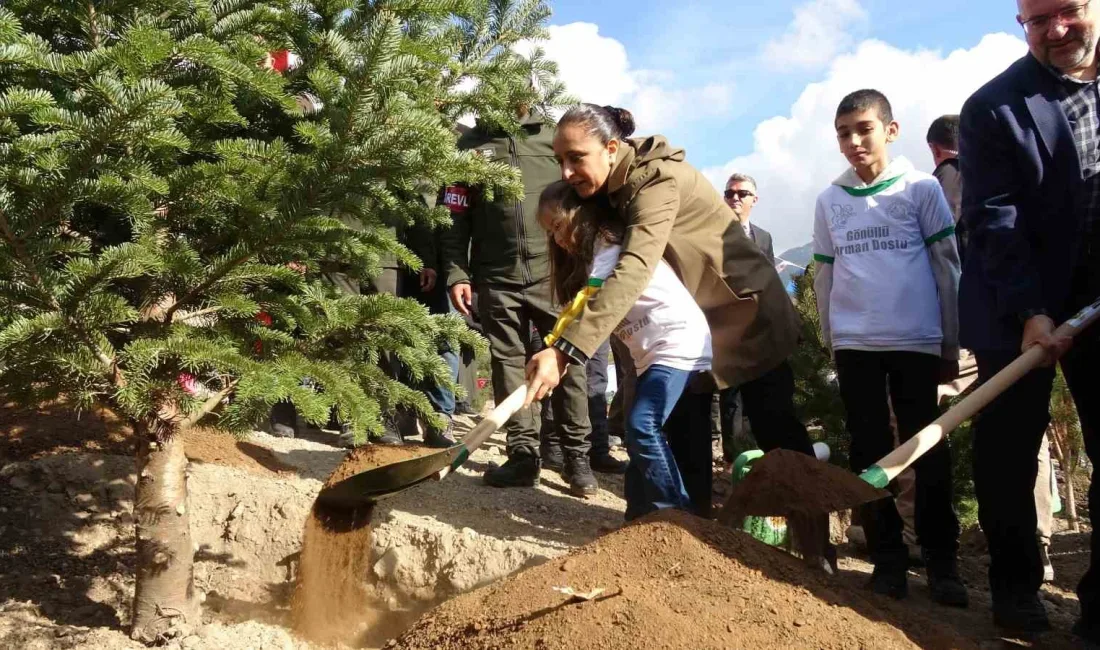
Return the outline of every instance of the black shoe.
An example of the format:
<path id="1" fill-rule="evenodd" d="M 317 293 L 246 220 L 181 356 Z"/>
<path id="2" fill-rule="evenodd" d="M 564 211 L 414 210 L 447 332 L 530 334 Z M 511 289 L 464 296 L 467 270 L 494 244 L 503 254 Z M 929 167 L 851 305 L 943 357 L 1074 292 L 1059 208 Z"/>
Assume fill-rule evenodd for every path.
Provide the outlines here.
<path id="1" fill-rule="evenodd" d="M 609 453 L 605 453 L 597 456 L 589 456 L 590 466 L 593 471 L 601 473 L 620 475 L 625 474 L 628 463 L 615 458 Z"/>
<path id="2" fill-rule="evenodd" d="M 403 445 L 404 441 L 400 432 L 393 418 L 387 418 L 383 421 L 384 431 L 382 436 L 371 441 L 375 444 L 388 445 L 394 446 Z"/>
<path id="3" fill-rule="evenodd" d="M 954 557 L 938 558 L 922 553 L 926 569 L 927 578 L 932 600 L 941 605 L 966 609 L 969 605 L 969 598 L 967 590 L 958 573 L 957 561 Z"/>
<path id="4" fill-rule="evenodd" d="M 540 448 L 541 466 L 546 469 L 553 471 L 559 472 L 563 471 L 565 464 L 565 460 L 563 452 L 560 446 L 556 445 L 542 445 Z"/>
<path id="5" fill-rule="evenodd" d="M 453 433 L 454 429 L 454 424 L 449 419 L 446 428 L 440 431 L 430 427 L 424 434 L 424 441 L 427 446 L 437 448 L 449 448 L 459 443 L 455 438 Z"/>
<path id="6" fill-rule="evenodd" d="M 1033 635 L 1048 631 L 1052 629 L 1047 613 L 1037 593 L 1032 595 L 1013 598 L 994 598 L 993 609 L 993 619 L 996 626 L 1008 631 L 1024 635 Z"/>
<path id="7" fill-rule="evenodd" d="M 1083 615 L 1072 627 L 1071 632 L 1083 642 L 1085 650 L 1100 650 L 1100 623 L 1090 627 L 1086 626 L 1085 619 Z"/>
<path id="8" fill-rule="evenodd" d="M 466 402 L 457 402 L 455 408 L 454 413 L 457 415 L 477 415 L 477 412 L 472 409 L 470 405 Z"/>
<path id="9" fill-rule="evenodd" d="M 561 476 L 569 483 L 570 493 L 575 496 L 583 498 L 595 495 L 598 491 L 598 484 L 590 466 L 587 454 L 568 455 L 565 462 L 565 467 Z"/>
<path id="10" fill-rule="evenodd" d="M 877 594 L 887 596 L 899 600 L 906 598 L 908 594 L 908 578 L 906 565 L 898 563 L 875 564 L 873 571 L 870 584 L 873 591 Z"/>
<path id="11" fill-rule="evenodd" d="M 501 466 L 495 467 L 484 474 L 484 482 L 490 486 L 503 488 L 510 487 L 532 487 L 537 484 L 539 475 L 539 459 L 527 454 L 512 456 Z"/>

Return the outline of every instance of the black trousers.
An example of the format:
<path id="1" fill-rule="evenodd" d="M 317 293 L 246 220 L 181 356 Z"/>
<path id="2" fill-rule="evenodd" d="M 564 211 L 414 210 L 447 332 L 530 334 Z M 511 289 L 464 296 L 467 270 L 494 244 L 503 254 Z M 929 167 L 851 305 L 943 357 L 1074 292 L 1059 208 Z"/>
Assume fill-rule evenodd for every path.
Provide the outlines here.
<path id="1" fill-rule="evenodd" d="M 785 360 L 779 366 L 760 377 L 740 386 L 741 400 L 754 437 L 761 450 L 786 449 L 814 456 L 812 440 L 796 412 L 794 402 L 795 383 L 793 369 Z"/>
<path id="2" fill-rule="evenodd" d="M 863 471 L 894 449 L 894 440 L 891 428 L 887 389 L 896 415 L 900 440 L 906 441 L 939 416 L 937 393 L 941 362 L 938 356 L 913 352 L 837 350 L 835 356 L 841 395 L 847 413 L 847 427 L 851 437 L 850 458 L 851 469 L 857 473 Z M 918 541 L 931 561 L 952 562 L 957 554 L 960 528 L 953 507 L 952 471 L 949 445 L 944 440 L 912 465 L 916 476 L 915 525 Z M 903 523 L 893 499 L 883 499 L 861 507 L 861 514 L 871 556 L 875 564 L 908 565 L 908 551 L 903 539 Z M 1038 447 L 1037 442 L 1031 458 L 1033 487 Z M 1031 540 L 1035 542 L 1034 505 L 1032 500 L 1033 525 L 1030 530 Z"/>
<path id="3" fill-rule="evenodd" d="M 710 418 L 712 391 L 693 392 L 690 382 L 664 425 L 664 431 L 691 502 L 692 511 L 699 516 L 709 519 L 712 515 L 712 492 L 713 474 L 712 441 L 710 430 Z"/>
<path id="4" fill-rule="evenodd" d="M 608 382 L 608 366 L 610 359 L 610 341 L 604 343 L 588 361 L 586 365 L 588 400 L 588 411 L 592 430 L 590 455 L 594 457 L 608 454 L 610 450 L 609 440 L 608 403 L 606 394 Z"/>
<path id="5" fill-rule="evenodd" d="M 974 478 L 979 507 L 979 521 L 987 538 L 991 559 L 989 577 L 993 599 L 1006 599 L 1033 594 L 1039 590 L 1043 573 L 1035 534 L 1036 513 L 1031 494 L 1037 471 L 1034 460 L 1050 420 L 1049 406 L 1055 368 L 1041 368 L 1030 373 L 1008 389 L 978 416 L 974 425 Z M 1061 361 L 1062 370 L 1075 402 L 1082 429 L 1086 452 L 1094 468 L 1100 457 L 1100 394 L 1097 382 L 1100 365 L 1100 329 L 1095 326 L 1077 337 L 1073 348 Z M 1091 539 L 1091 566 L 1077 587 L 1083 619 L 1100 627 L 1100 569 L 1097 565 L 1100 549 L 1100 535 L 1093 531 Z M 980 352 L 976 354 L 980 382 L 986 381 L 1018 356 L 1016 351 Z M 1100 503 L 1100 483 L 1094 473 L 1089 492 L 1089 503 Z"/>
<path id="6" fill-rule="evenodd" d="M 526 364 L 532 347 L 532 326 L 542 335 L 550 332 L 556 322 L 557 312 L 552 303 L 549 280 L 543 280 L 530 285 L 520 286 L 494 284 L 478 286 L 478 314 L 490 347 L 494 399 L 500 403 L 513 391 L 524 385 Z M 564 452 L 571 455 L 588 454 L 591 430 L 588 418 L 585 368 L 572 363 L 550 399 L 554 413 L 555 428 Z M 540 435 L 533 407 L 519 410 L 506 424 L 508 457 L 512 458 L 518 455 L 539 456 Z"/>
<path id="7" fill-rule="evenodd" d="M 702 516 L 709 516 L 711 510 L 713 473 L 711 427 L 712 392 L 694 393 L 689 389 L 681 398 L 665 426 L 665 431 L 694 509 Z M 813 455 L 812 442 L 806 429 L 797 415 L 793 401 L 795 385 L 793 371 L 789 364 L 785 361 L 774 369 L 740 387 L 743 404 L 755 438 L 761 449 L 765 451 L 781 448 Z"/>

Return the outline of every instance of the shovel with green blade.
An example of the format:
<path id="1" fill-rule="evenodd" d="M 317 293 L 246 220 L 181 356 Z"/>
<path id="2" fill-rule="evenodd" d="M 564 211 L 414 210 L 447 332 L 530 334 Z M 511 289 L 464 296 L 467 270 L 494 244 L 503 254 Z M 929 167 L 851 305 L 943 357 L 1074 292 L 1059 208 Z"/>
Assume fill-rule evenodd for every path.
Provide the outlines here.
<path id="1" fill-rule="evenodd" d="M 1027 350 L 1013 362 L 980 386 L 937 419 L 858 476 L 800 453 L 774 449 L 755 462 L 745 481 L 734 487 L 719 519 L 732 524 L 747 515 L 758 516 L 806 517 L 852 508 L 890 495 L 884 489 L 893 479 L 931 449 L 962 423 L 971 418 L 1012 385 L 1044 362 L 1046 354 L 1042 348 L 1036 346 Z M 1097 300 L 1057 328 L 1056 335 L 1074 337 L 1100 319 L 1100 300 Z"/>

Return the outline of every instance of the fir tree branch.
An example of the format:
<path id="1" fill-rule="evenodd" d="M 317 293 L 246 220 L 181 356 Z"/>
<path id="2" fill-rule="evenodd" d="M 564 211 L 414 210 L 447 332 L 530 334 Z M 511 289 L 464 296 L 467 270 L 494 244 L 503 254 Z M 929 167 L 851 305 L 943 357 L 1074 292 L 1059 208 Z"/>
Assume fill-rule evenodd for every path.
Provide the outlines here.
<path id="1" fill-rule="evenodd" d="M 47 301 L 51 308 L 58 312 L 63 313 L 61 306 L 55 297 L 47 291 L 44 283 L 31 262 L 30 257 L 20 241 L 14 234 L 4 211 L 0 208 L 0 232 L 12 247 L 21 265 L 25 268 L 40 294 L 48 297 Z M 125 381 L 117 364 L 117 359 L 113 359 L 104 354 L 85 331 L 70 319 L 66 318 L 82 342 L 90 348 L 100 362 L 104 365 L 112 384 L 117 387 L 125 387 Z"/>
<path id="2" fill-rule="evenodd" d="M 208 315 L 216 313 L 222 310 L 222 306 L 216 306 L 192 312 L 188 312 L 179 318 L 179 322 L 184 323 Z"/>
<path id="3" fill-rule="evenodd" d="M 214 273 L 202 283 L 190 291 L 171 306 L 165 312 L 164 320 L 165 324 L 170 324 L 176 311 L 182 306 L 202 295 L 210 288 L 235 268 L 242 264 L 259 252 L 259 249 L 254 249 L 232 260 L 223 267 Z"/>
<path id="4" fill-rule="evenodd" d="M 239 382 L 239 379 L 234 379 L 228 383 L 223 389 L 212 395 L 205 401 L 200 409 L 196 411 L 180 422 L 179 426 L 181 430 L 185 430 L 195 425 L 197 422 L 210 413 L 234 390 Z"/>
<path id="5" fill-rule="evenodd" d="M 51 295 L 44 290 L 44 285 L 27 252 L 20 239 L 16 237 L 10 226 L 5 212 L 0 208 L 0 232 L 9 243 L 14 251 L 19 262 L 27 272 L 38 290 L 45 296 L 49 297 Z M 55 309 L 60 307 L 51 296 L 48 300 Z"/>

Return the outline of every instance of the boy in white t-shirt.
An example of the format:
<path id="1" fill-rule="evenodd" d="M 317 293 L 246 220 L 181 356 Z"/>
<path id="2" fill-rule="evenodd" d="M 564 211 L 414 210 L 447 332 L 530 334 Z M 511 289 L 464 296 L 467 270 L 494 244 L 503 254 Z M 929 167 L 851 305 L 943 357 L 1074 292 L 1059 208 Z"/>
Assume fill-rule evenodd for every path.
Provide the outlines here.
<path id="1" fill-rule="evenodd" d="M 625 476 L 626 520 L 631 520 L 657 509 L 673 507 L 689 510 L 693 506 L 662 428 L 693 375 L 710 370 L 712 355 L 709 326 L 701 309 L 670 266 L 661 260 L 641 296 L 613 332 L 629 350 L 638 377 L 625 427 L 627 451 L 630 459 Z M 538 219 L 550 236 L 551 281 L 556 302 L 563 303 L 572 298 L 546 342 L 548 347 L 584 307 L 587 301 L 613 272 L 619 260 L 624 227 L 615 218 L 608 205 L 579 201 L 570 185 L 560 181 L 547 187 L 540 198 Z"/>
<path id="2" fill-rule="evenodd" d="M 905 441 L 938 417 L 937 390 L 941 379 L 958 371 L 957 293 L 959 266 L 953 216 L 935 177 L 918 171 L 903 157 L 890 161 L 887 145 L 897 138 L 899 128 L 887 98 L 875 90 L 861 90 L 844 97 L 836 112 L 835 127 L 839 146 L 851 167 L 817 198 L 814 228 L 815 288 L 824 340 L 833 350 L 851 444 L 851 469 L 860 473 L 893 449 L 887 390 L 896 413 L 900 438 Z M 933 599 L 942 604 L 966 608 L 969 596 L 957 573 L 959 525 L 953 509 L 950 450 L 945 440 L 916 461 L 916 527 Z M 908 552 L 902 536 L 903 524 L 892 498 L 863 506 L 861 514 L 874 567 L 871 586 L 878 593 L 900 599 L 907 595 Z"/>

